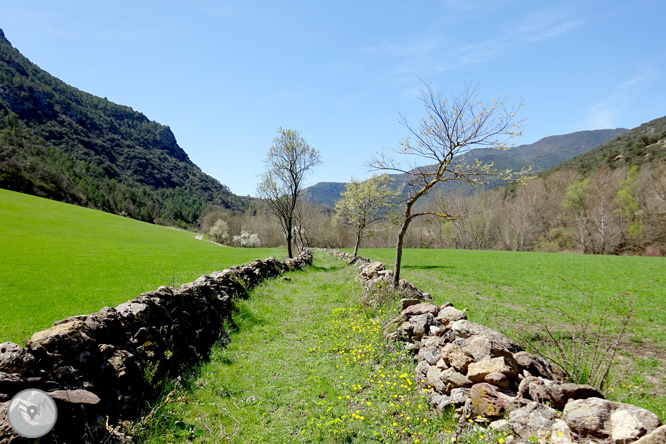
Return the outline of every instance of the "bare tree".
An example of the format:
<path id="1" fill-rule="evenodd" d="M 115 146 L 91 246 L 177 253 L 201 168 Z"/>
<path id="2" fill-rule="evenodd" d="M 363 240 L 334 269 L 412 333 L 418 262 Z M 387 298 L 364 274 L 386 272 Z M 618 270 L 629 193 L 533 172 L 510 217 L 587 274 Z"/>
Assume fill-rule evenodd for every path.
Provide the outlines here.
<path id="1" fill-rule="evenodd" d="M 310 147 L 298 131 L 279 128 L 278 135 L 274 140 L 265 161 L 267 169 L 257 187 L 258 195 L 264 198 L 271 209 L 277 216 L 287 242 L 288 256 L 293 258 L 292 247 L 293 230 L 295 226 L 295 210 L 303 192 L 304 179 L 306 174 L 321 163 L 321 158 L 318 151 Z"/>
<path id="2" fill-rule="evenodd" d="M 458 215 L 443 212 L 415 209 L 416 202 L 440 182 L 457 181 L 476 183 L 489 175 L 495 174 L 491 164 L 476 161 L 464 163 L 455 157 L 477 148 L 498 149 L 507 149 L 509 141 L 520 134 L 519 127 L 521 122 L 516 120 L 516 110 L 507 110 L 503 96 L 488 103 L 478 101 L 476 88 L 466 86 L 462 93 L 449 99 L 443 99 L 440 93 L 433 90 L 430 85 L 424 83 L 421 93 L 421 101 L 428 115 L 421 119 L 416 126 L 409 125 L 404 114 L 400 122 L 408 129 L 410 135 L 400 143 L 400 147 L 381 151 L 368 162 L 369 169 L 405 173 L 408 177 L 406 184 L 410 187 L 402 216 L 402 224 L 397 236 L 393 286 L 397 287 L 399 282 L 403 243 L 406 231 L 413 220 L 419 216 L 432 215 L 451 220 L 457 219 Z M 407 156 L 407 161 L 403 164 L 394 159 L 387 151 Z"/>

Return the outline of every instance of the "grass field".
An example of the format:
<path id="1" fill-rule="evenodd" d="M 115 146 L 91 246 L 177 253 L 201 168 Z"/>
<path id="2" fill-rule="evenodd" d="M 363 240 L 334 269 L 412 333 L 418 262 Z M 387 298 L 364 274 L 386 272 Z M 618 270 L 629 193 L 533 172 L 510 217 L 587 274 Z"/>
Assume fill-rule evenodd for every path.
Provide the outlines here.
<path id="1" fill-rule="evenodd" d="M 621 329 L 621 323 L 633 303 L 633 310 L 607 392 L 614 400 L 638 404 L 653 411 L 662 419 L 666 418 L 666 380 L 662 370 L 666 364 L 666 258 L 651 257 L 603 256 L 492 251 L 406 249 L 403 253 L 402 276 L 423 290 L 431 293 L 437 303 L 451 302 L 458 308 L 467 308 L 469 319 L 499 330 L 529 347 L 523 340 L 544 334 L 544 319 L 548 318 L 548 325 L 564 331 L 601 319 L 603 311 L 614 296 L 627 293 L 612 304 L 605 318 L 608 338 L 613 340 Z M 383 262 L 392 270 L 395 253 L 393 249 L 364 249 L 358 254 Z"/>
<path id="2" fill-rule="evenodd" d="M 666 259 L 651 257 L 606 256 L 492 251 L 406 249 L 403 254 L 402 276 L 425 291 L 431 292 L 439 302 L 451 301 L 458 307 L 469 309 L 469 313 L 478 322 L 495 327 L 507 327 L 503 317 L 532 319 L 534 314 L 555 313 L 557 308 L 578 312 L 584 307 L 584 294 L 593 295 L 598 308 L 615 296 L 626 292 L 630 293 L 613 307 L 617 316 L 622 316 L 629 302 L 633 300 L 635 317 L 630 330 L 631 340 L 637 343 L 660 344 L 666 351 Z M 358 254 L 384 262 L 388 268 L 393 268 L 395 251 L 391 249 L 366 249 Z"/>
<path id="3" fill-rule="evenodd" d="M 105 306 L 114 306 L 162 285 L 178 285 L 192 281 L 204 274 L 271 256 L 281 259 L 286 256 L 285 249 L 245 249 L 222 247 L 195 239 L 196 234 L 141 222 L 101 212 L 0 189 L 0 342 L 9 340 L 20 343 L 34 332 L 49 327 L 52 322 L 69 316 L 94 312 Z"/>

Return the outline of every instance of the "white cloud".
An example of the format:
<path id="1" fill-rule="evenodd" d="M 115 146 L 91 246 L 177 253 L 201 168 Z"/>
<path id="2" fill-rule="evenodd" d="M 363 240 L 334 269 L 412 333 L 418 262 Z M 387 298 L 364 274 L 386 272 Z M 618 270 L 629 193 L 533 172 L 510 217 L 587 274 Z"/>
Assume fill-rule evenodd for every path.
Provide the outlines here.
<path id="1" fill-rule="evenodd" d="M 397 43 L 390 41 L 362 49 L 361 54 L 385 59 L 390 65 L 389 74 L 417 73 L 425 77 L 474 64 L 479 64 L 498 59 L 528 46 L 561 36 L 582 25 L 582 20 L 572 18 L 563 12 L 551 9 L 546 9 L 527 14 L 500 27 L 496 37 L 479 41 L 455 44 L 452 38 L 445 38 L 441 35 L 422 34 L 405 43 Z M 446 0 L 446 4 L 454 8 L 462 8 L 462 2 L 455 0 Z"/>

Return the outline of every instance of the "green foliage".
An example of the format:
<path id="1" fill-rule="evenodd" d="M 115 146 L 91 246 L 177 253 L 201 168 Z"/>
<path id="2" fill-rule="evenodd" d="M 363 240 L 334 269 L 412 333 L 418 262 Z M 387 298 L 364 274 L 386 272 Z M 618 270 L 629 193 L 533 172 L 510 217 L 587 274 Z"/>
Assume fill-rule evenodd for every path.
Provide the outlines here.
<path id="1" fill-rule="evenodd" d="M 612 168 L 637 166 L 660 159 L 666 159 L 666 150 L 663 146 L 666 142 L 666 117 L 662 117 L 641 125 L 618 136 L 611 140 L 568 161 L 561 163 L 551 170 L 546 171 L 542 174 L 546 175 L 553 171 L 559 171 L 573 169 L 586 175 L 596 170 L 602 165 L 606 165 Z"/>
<path id="2" fill-rule="evenodd" d="M 169 128 L 149 120 L 143 114 L 73 88 L 42 70 L 25 58 L 4 39 L 0 39 L 0 154 L 0 187 L 124 215 L 148 222 L 171 223 L 183 226 L 195 225 L 208 206 L 213 204 L 231 208 L 244 208 L 244 203 L 216 180 L 202 172 L 179 146 Z"/>
<path id="3" fill-rule="evenodd" d="M 335 214 L 334 221 L 351 225 L 357 236 L 356 254 L 365 229 L 378 222 L 387 219 L 393 209 L 397 206 L 395 202 L 399 194 L 392 189 L 393 179 L 386 174 L 380 176 L 376 175 L 365 181 L 352 180 L 347 185 L 345 191 L 335 205 Z"/>
<path id="4" fill-rule="evenodd" d="M 114 306 L 136 297 L 142 292 L 156 289 L 160 286 L 193 281 L 200 276 L 232 266 L 250 262 L 259 257 L 285 257 L 284 249 L 249 250 L 233 248 L 222 248 L 211 243 L 196 240 L 194 233 L 167 228 L 84 208 L 0 189 L 0 314 L 0 342 L 8 340 L 20 343 L 34 332 L 51 326 L 52 322 L 75 315 L 95 312 L 105 306 Z"/>
<path id="5" fill-rule="evenodd" d="M 620 206 L 622 212 L 629 224 L 629 236 L 633 239 L 638 239 L 645 233 L 645 226 L 642 221 L 641 204 L 636 198 L 638 182 L 639 178 L 638 173 L 638 166 L 632 166 L 628 171 L 626 180 L 622 183 L 616 198 Z"/>

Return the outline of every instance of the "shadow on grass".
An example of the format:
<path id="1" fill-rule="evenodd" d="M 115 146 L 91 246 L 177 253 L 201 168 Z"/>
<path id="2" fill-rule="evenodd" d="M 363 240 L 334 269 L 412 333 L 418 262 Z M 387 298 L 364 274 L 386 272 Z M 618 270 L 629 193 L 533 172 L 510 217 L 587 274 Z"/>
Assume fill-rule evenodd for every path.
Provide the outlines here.
<path id="1" fill-rule="evenodd" d="M 339 263 L 329 266 L 324 266 L 312 265 L 307 269 L 308 271 L 317 272 L 331 272 L 339 270 L 347 267 L 349 266 L 345 263 Z"/>
<path id="2" fill-rule="evenodd" d="M 402 265 L 403 270 L 404 269 L 419 270 L 427 270 L 448 269 L 454 269 L 457 267 L 453 266 L 430 265 L 417 265 L 419 266 L 413 265 Z"/>

